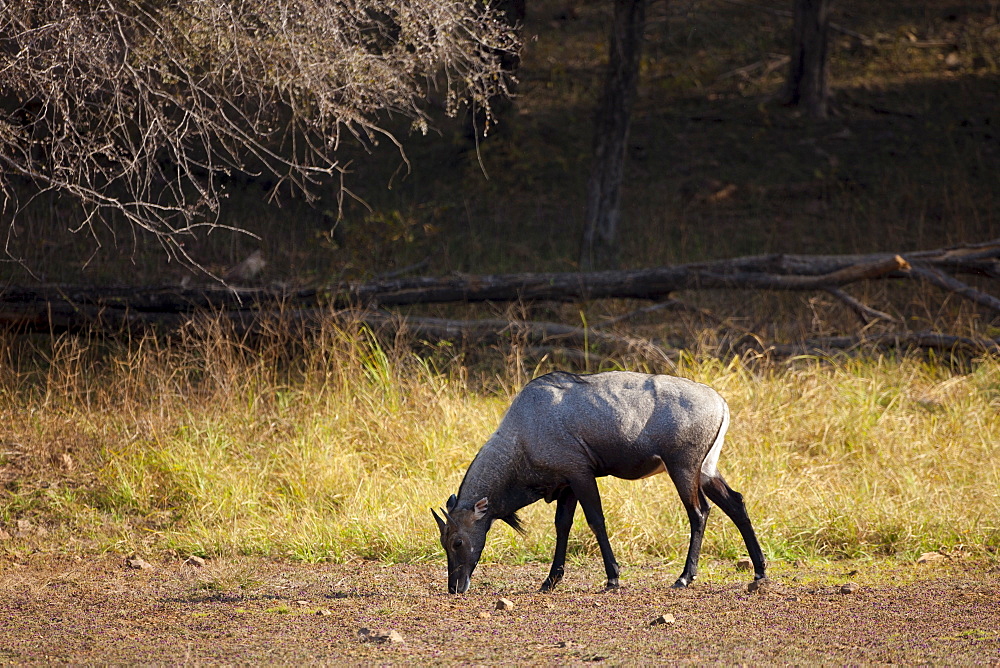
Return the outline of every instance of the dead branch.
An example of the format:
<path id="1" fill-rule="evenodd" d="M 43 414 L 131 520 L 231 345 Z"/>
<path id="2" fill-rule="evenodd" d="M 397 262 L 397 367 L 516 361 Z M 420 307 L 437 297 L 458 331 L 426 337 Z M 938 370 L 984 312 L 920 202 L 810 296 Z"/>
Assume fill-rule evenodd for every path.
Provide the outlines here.
<path id="1" fill-rule="evenodd" d="M 508 95 L 511 78 L 501 56 L 515 53 L 520 43 L 499 9 L 482 3 L 420 1 L 328 3 L 305 0 L 245 3 L 211 0 L 184 4 L 152 2 L 0 2 L 3 89 L 0 100 L 0 197 L 6 200 L 1 226 L 10 230 L 3 252 L 14 261 L 21 259 L 14 223 L 31 224 L 33 202 L 46 202 L 45 193 L 70 198 L 82 214 L 74 231 L 91 231 L 103 225 L 118 233 L 144 231 L 160 242 L 168 256 L 207 272 L 185 249 L 189 238 L 223 228 L 250 234 L 245 228 L 228 228 L 216 218 L 227 180 L 265 175 L 313 201 L 347 172 L 340 158 L 344 142 L 355 140 L 370 147 L 384 140 L 402 150 L 402 144 L 385 123 L 388 116 L 405 118 L 424 129 L 432 118 L 427 102 L 431 92 L 449 100 L 443 112 L 454 117 L 467 102 L 493 122 L 492 101 Z M 350 191 L 342 187 L 336 195 L 338 208 Z"/>
<path id="2" fill-rule="evenodd" d="M 605 327 L 641 315 L 669 308 L 689 311 L 722 322 L 707 312 L 669 297 L 673 292 L 708 290 L 763 290 L 826 291 L 851 308 L 866 325 L 876 321 L 899 322 L 890 315 L 860 302 L 842 289 L 847 285 L 863 281 L 905 279 L 928 283 L 995 313 L 1000 313 L 1000 299 L 957 278 L 957 273 L 1000 279 L 1000 239 L 979 244 L 901 254 L 883 253 L 864 255 L 776 255 L 754 256 L 648 269 L 583 273 L 530 273 L 495 275 L 397 278 L 298 290 L 154 287 L 150 288 L 100 288 L 73 286 L 8 287 L 0 291 L 0 325 L 23 331 L 57 332 L 90 330 L 129 331 L 152 329 L 177 330 L 198 314 L 213 313 L 229 321 L 236 332 L 262 333 L 261 323 L 280 321 L 312 326 L 343 312 L 364 313 L 362 321 L 374 327 L 404 328 L 420 338 L 466 341 L 495 341 L 517 336 L 534 346 L 585 346 L 590 344 L 646 349 L 657 355 L 667 355 L 661 348 L 645 340 L 609 333 Z M 497 320 L 451 320 L 389 314 L 378 310 L 394 306 L 451 302 L 572 301 L 607 299 L 655 299 L 660 302 L 588 328 L 549 322 Z M 990 348 L 975 340 L 905 333 L 823 341 L 833 349 L 875 341 L 926 347 Z"/>
<path id="3" fill-rule="evenodd" d="M 593 327 L 597 328 L 606 327 L 633 319 L 641 316 L 646 315 L 664 310 L 681 311 L 712 319 L 718 324 L 719 320 L 706 311 L 692 307 L 677 300 L 671 299 L 666 301 L 637 309 L 624 314 L 606 319 L 594 324 Z"/>
<path id="4" fill-rule="evenodd" d="M 301 290 L 211 287 L 193 288 L 157 287 L 118 288 L 69 286 L 7 287 L 0 294 L 0 308 L 63 303 L 148 312 L 182 313 L 205 309 L 271 309 L 278 304 L 290 307 L 328 305 L 339 308 L 355 306 L 382 307 L 432 303 L 536 301 L 572 301 L 613 298 L 661 300 L 675 292 L 687 290 L 781 290 L 808 291 L 842 287 L 855 282 L 889 278 L 923 278 L 993 311 L 1000 311 L 1000 300 L 949 277 L 943 272 L 1000 278 L 1000 238 L 983 244 L 904 254 L 880 253 L 865 255 L 764 255 L 639 270 L 420 277 L 345 283 Z"/>
<path id="5" fill-rule="evenodd" d="M 846 304 L 850 308 L 858 315 L 864 325 L 867 325 L 874 321 L 881 320 L 893 323 L 899 323 L 898 319 L 890 315 L 867 306 L 842 290 L 838 288 L 825 288 L 825 291 Z"/>
<path id="6" fill-rule="evenodd" d="M 865 334 L 854 336 L 823 337 L 811 339 L 799 344 L 778 344 L 762 347 L 762 352 L 780 357 L 787 357 L 813 355 L 826 355 L 832 350 L 849 351 L 867 348 L 913 348 L 960 352 L 976 354 L 991 353 L 995 354 L 1000 353 L 1000 337 L 992 339 L 982 339 L 950 335 L 934 332 L 922 331 L 920 332 L 899 332 L 875 335 Z"/>
<path id="7" fill-rule="evenodd" d="M 924 267 L 918 266 L 913 268 L 913 273 L 930 283 L 995 311 L 1000 312 L 1000 299 L 975 289 L 968 285 L 952 277 L 948 276 L 938 269 L 933 267 Z"/>

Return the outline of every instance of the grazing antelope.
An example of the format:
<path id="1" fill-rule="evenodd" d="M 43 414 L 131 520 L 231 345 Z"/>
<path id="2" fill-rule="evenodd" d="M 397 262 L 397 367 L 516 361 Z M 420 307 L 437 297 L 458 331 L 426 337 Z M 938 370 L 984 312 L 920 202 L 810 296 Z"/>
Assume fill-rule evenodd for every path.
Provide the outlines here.
<path id="1" fill-rule="evenodd" d="M 443 519 L 432 510 L 448 560 L 448 592 L 466 593 L 493 521 L 500 519 L 519 531 L 523 531 L 516 511 L 538 500 L 555 501 L 556 548 L 550 571 L 540 589 L 550 591 L 563 578 L 568 536 L 578 502 L 601 550 L 609 589 L 619 585 L 619 569 L 610 544 L 596 478 L 609 475 L 633 481 L 666 471 L 678 490 L 691 524 L 690 544 L 684 568 L 673 587 L 686 587 L 694 580 L 711 500 L 731 518 L 742 535 L 753 564 L 755 580 L 765 578 L 766 563 L 740 494 L 731 489 L 716 468 L 729 420 L 729 409 L 724 399 L 708 386 L 677 377 L 626 372 L 607 372 L 584 376 L 558 372 L 533 379 L 515 398 L 499 426 L 473 460 L 456 495 L 449 497 Z"/>

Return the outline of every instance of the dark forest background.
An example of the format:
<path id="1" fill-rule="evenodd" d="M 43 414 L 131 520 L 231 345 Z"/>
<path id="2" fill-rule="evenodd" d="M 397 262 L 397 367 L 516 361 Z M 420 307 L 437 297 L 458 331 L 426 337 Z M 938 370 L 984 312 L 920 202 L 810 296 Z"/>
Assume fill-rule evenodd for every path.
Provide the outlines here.
<path id="1" fill-rule="evenodd" d="M 638 90 L 625 168 L 619 258 L 624 269 L 770 252 L 825 253 L 915 250 L 999 236 L 1000 158 L 997 111 L 1000 100 L 1000 29 L 996 2 L 836 2 L 831 19 L 850 33 L 830 31 L 831 112 L 827 120 L 815 121 L 781 101 L 791 40 L 790 8 L 717 0 L 649 3 Z M 515 97 L 500 110 L 499 123 L 477 141 L 469 113 L 451 121 L 440 114 L 427 134 L 402 132 L 409 167 L 387 141 L 370 152 L 352 148 L 345 183 L 362 201 L 347 199 L 339 222 L 334 182 L 317 204 L 279 190 L 268 203 L 273 181 L 235 176 L 218 221 L 252 230 L 259 238 L 219 230 L 188 243 L 195 259 L 221 272 L 260 249 L 268 265 L 255 281 L 301 284 L 377 276 L 420 263 L 419 273 L 437 275 L 453 272 L 570 271 L 577 269 L 595 108 L 602 88 L 612 2 L 528 2 Z M 104 284 L 167 284 L 181 281 L 189 270 L 168 262 L 157 243 L 140 235 L 115 238 L 97 226 L 97 239 L 66 231 L 74 226 L 72 201 L 55 198 L 41 202 L 20 219 L 10 246 L 42 280 Z M 22 267 L 8 263 L 0 267 L 7 281 L 29 281 Z"/>
<path id="2" fill-rule="evenodd" d="M 762 254 L 902 253 L 1000 238 L 997 207 L 1000 196 L 1000 22 L 997 2 L 835 2 L 828 40 L 829 103 L 825 119 L 788 103 L 787 82 L 793 42 L 792 3 L 767 5 L 733 0 L 655 1 L 647 4 L 638 85 L 627 144 L 616 251 L 618 268 L 630 269 Z M 216 221 L 250 233 L 218 229 L 184 241 L 184 251 L 213 276 L 228 277 L 233 284 L 287 290 L 390 277 L 580 271 L 589 172 L 594 164 L 594 120 L 606 76 L 614 3 L 543 0 L 526 4 L 513 98 L 496 102 L 496 120 L 483 137 L 484 118 L 467 110 L 449 119 L 445 100 L 432 100 L 429 132 L 412 131 L 409 119 L 391 126 L 403 143 L 403 153 L 391 142 L 343 145 L 340 154 L 345 176 L 313 190 L 320 198 L 311 202 L 271 178 L 233 174 Z M 38 198 L 19 215 L 8 238 L 8 251 L 22 261 L 0 264 L 6 284 L 66 283 L 87 285 L 212 286 L 214 278 L 171 259 L 155 237 L 97 226 L 72 234 L 80 212 L 66 196 Z M 837 299 L 822 293 L 775 294 L 739 291 L 699 296 L 697 303 L 743 331 L 784 339 L 853 331 L 858 321 Z M 918 329 L 996 338 L 995 317 L 929 287 L 898 290 L 882 285 L 862 287 L 855 295 Z M 632 312 L 636 303 L 604 302 L 599 305 L 487 306 L 485 316 L 555 320 L 580 325 Z M 673 342 L 691 346 L 704 318 Z M 450 306 L 421 311 L 447 317 L 468 315 Z M 344 185 L 354 196 L 341 198 Z"/>

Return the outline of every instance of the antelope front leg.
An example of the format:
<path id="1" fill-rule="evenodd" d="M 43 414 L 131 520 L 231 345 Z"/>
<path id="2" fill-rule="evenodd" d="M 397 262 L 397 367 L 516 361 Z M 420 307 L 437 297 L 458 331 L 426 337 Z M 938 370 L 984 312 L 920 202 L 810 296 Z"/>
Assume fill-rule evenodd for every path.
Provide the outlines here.
<path id="1" fill-rule="evenodd" d="M 588 523 L 596 538 L 601 551 L 607 577 L 606 589 L 618 588 L 620 568 L 614 556 L 607 533 L 601 501 L 596 479 L 591 477 L 571 482 L 571 486 L 585 514 Z"/>
<path id="2" fill-rule="evenodd" d="M 577 503 L 577 499 L 571 488 L 566 488 L 558 497 L 555 517 L 556 537 L 556 545 L 552 565 L 548 576 L 541 586 L 541 592 L 551 591 L 563 579 L 569 532 L 572 526 Z"/>

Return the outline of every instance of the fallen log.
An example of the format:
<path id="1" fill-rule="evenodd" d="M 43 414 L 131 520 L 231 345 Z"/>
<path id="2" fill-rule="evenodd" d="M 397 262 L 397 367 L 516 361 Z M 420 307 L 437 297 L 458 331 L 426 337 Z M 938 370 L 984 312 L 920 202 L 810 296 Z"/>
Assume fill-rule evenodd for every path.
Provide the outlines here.
<path id="1" fill-rule="evenodd" d="M 381 318 L 378 308 L 447 302 L 576 301 L 607 298 L 653 300 L 663 304 L 627 314 L 623 319 L 669 307 L 700 312 L 670 297 L 673 292 L 706 290 L 761 290 L 826 291 L 852 309 L 865 324 L 875 321 L 896 322 L 893 316 L 868 306 L 846 293 L 843 287 L 861 281 L 903 279 L 923 281 L 1000 314 L 1000 299 L 955 278 L 958 273 L 1000 280 L 1000 238 L 985 243 L 901 254 L 881 253 L 862 255 L 763 255 L 638 270 L 592 272 L 534 273 L 385 279 L 367 282 L 346 282 L 328 286 L 296 290 L 215 286 L 199 288 L 159 287 L 9 286 L 0 290 L 0 324 L 24 331 L 48 331 L 178 329 L 197 313 L 214 312 L 230 322 L 237 331 L 252 332 L 256 322 L 286 318 L 302 323 L 314 323 L 334 312 L 353 308 L 373 315 L 367 316 L 373 323 Z M 486 331 L 505 332 L 519 326 L 535 342 L 562 337 L 574 343 L 583 340 L 581 328 L 555 323 L 512 323 L 508 320 L 446 321 L 406 317 L 410 329 L 431 339 L 482 337 Z M 616 336 L 591 328 L 586 333 L 589 342 Z M 616 345 L 636 345 L 617 336 Z"/>
<path id="2" fill-rule="evenodd" d="M 347 283 L 298 290 L 215 286 L 188 288 L 164 286 L 151 287 L 9 286 L 0 291 L 0 309 L 18 306 L 29 309 L 40 304 L 68 304 L 160 313 L 182 313 L 205 309 L 247 309 L 326 305 L 334 308 L 392 306 L 453 302 L 570 301 L 610 298 L 662 300 L 671 293 L 686 290 L 744 289 L 801 291 L 837 289 L 859 281 L 892 278 L 921 278 L 954 290 L 961 282 L 949 286 L 932 276 L 944 276 L 944 272 L 973 274 L 1000 279 L 1000 239 L 982 244 L 904 254 L 834 255 L 776 255 L 754 256 L 647 269 L 593 272 L 529 273 L 406 278 Z M 1000 310 L 1000 300 L 974 293 L 964 285 L 957 292 L 993 310 Z"/>
<path id="3" fill-rule="evenodd" d="M 716 289 L 815 290 L 884 277 L 911 269 L 909 264 L 898 255 L 865 259 L 835 267 L 824 273 L 786 273 L 774 258 L 761 258 L 756 262 L 744 259 L 636 270 L 590 272 L 530 273 L 409 278 L 345 284 L 293 291 L 280 289 L 224 287 L 184 288 L 159 287 L 113 288 L 74 286 L 8 287 L 0 296 L 0 304 L 26 306 L 57 303 L 156 313 L 180 313 L 206 309 L 251 309 L 280 303 L 288 306 L 326 304 L 337 308 L 402 306 L 415 304 L 532 301 L 572 301 L 613 298 L 657 300 L 677 291 Z"/>
<path id="4" fill-rule="evenodd" d="M 547 273 L 459 276 L 440 278 L 414 278 L 349 285 L 331 295 L 334 303 L 351 302 L 363 305 L 392 306 L 451 302 L 570 301 L 614 298 L 658 300 L 678 291 L 712 289 L 815 290 L 827 287 L 840 287 L 858 281 L 886 277 L 910 270 L 907 261 L 898 255 L 865 258 L 831 267 L 830 271 L 818 273 L 786 273 L 774 257 L 749 258 L 648 269 L 590 272 Z"/>

